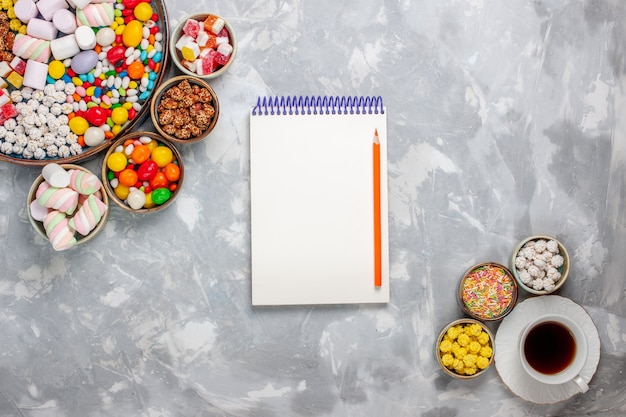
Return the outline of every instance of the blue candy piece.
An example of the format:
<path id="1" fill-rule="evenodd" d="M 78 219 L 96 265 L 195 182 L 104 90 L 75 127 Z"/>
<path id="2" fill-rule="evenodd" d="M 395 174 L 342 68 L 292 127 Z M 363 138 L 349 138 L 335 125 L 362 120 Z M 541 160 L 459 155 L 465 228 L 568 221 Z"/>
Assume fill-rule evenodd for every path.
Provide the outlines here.
<path id="1" fill-rule="evenodd" d="M 162 53 L 160 52 L 156 52 L 152 58 L 155 63 L 159 63 L 162 59 Z"/>
<path id="2" fill-rule="evenodd" d="M 140 94 L 139 97 L 140 100 L 145 100 L 149 97 L 150 93 L 149 89 L 148 91 L 145 91 Z"/>

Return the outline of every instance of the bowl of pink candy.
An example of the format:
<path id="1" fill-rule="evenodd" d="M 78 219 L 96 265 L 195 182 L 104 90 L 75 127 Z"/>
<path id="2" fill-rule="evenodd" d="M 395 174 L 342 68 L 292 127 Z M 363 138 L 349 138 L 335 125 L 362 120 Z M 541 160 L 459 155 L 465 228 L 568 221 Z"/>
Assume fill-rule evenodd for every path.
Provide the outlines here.
<path id="1" fill-rule="evenodd" d="M 42 174 L 37 177 L 30 188 L 27 200 L 29 220 L 39 235 L 49 240 L 54 250 L 61 251 L 92 240 L 103 228 L 109 213 L 109 200 L 102 183 L 98 177 L 87 169 L 79 165 L 50 163 L 42 167 Z"/>
<path id="2" fill-rule="evenodd" d="M 206 13 L 199 13 L 190 15 L 182 19 L 173 31 L 169 45 L 170 55 L 177 68 L 186 75 L 195 76 L 208 80 L 218 77 L 228 70 L 234 59 L 237 51 L 237 42 L 233 28 L 224 18 L 214 14 Z"/>

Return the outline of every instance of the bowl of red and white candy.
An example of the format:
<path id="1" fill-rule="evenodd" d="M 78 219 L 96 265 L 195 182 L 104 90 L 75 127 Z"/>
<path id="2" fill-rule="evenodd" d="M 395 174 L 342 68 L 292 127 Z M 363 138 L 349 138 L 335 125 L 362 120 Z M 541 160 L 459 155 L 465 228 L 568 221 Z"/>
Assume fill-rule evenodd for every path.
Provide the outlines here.
<path id="1" fill-rule="evenodd" d="M 237 51 L 237 43 L 233 27 L 222 17 L 209 13 L 199 13 L 187 16 L 180 21 L 172 34 L 169 46 L 171 57 L 177 68 L 184 74 L 199 77 L 205 80 L 213 79 L 223 74 L 231 66 Z"/>

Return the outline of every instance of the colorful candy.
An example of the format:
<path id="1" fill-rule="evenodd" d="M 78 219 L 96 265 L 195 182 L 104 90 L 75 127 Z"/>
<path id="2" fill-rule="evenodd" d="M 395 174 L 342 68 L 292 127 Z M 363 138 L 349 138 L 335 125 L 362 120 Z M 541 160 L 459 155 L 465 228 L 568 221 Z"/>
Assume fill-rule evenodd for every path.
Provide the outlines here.
<path id="1" fill-rule="evenodd" d="M 72 154 L 80 153 L 83 147 L 101 143 L 103 134 L 107 140 L 118 134 L 129 121 L 134 120 L 153 91 L 161 68 L 163 56 L 163 37 L 158 24 L 158 16 L 148 0 L 126 0 L 104 1 L 74 0 L 69 3 L 63 0 L 19 0 L 14 8 L 21 27 L 11 26 L 10 30 L 25 32 L 17 34 L 13 47 L 16 59 L 0 62 L 1 77 L 9 83 L 9 92 L 26 86 L 40 91 L 53 86 L 68 95 L 63 104 L 71 105 L 71 110 L 63 113 L 65 120 L 60 119 L 61 124 L 70 127 L 70 135 L 76 135 L 78 149 L 72 145 Z M 53 153 L 42 149 L 20 153 L 18 148 L 0 138 L 0 152 L 26 158 L 39 158 L 54 157 Z M 0 118 L 0 126 L 16 116 L 14 103 L 0 103 L 9 105 Z M 38 138 L 32 137 L 33 147 L 41 146 L 36 144 Z M 54 100 L 53 88 L 47 101 Z M 29 59 L 41 64 L 28 63 Z M 32 138 L 27 134 L 28 144 Z M 11 122 L 4 127 L 13 127 Z M 97 126 L 100 130 L 88 129 Z"/>
<path id="2" fill-rule="evenodd" d="M 202 23 L 194 19 L 187 19 L 183 25 L 181 37 L 177 41 L 175 45 L 176 49 L 180 52 L 180 56 L 182 63 L 188 70 L 201 76 L 210 74 L 227 64 L 231 57 L 233 51 L 233 47 L 231 43 L 231 35 L 225 25 L 224 19 L 216 15 L 210 14 Z"/>
<path id="3" fill-rule="evenodd" d="M 511 275 L 504 267 L 493 264 L 487 264 L 478 267 L 467 273 L 461 283 L 460 293 L 461 301 L 467 311 L 473 316 L 479 319 L 492 320 L 501 318 L 511 310 L 517 298 L 517 287 L 514 279 Z"/>
<path id="4" fill-rule="evenodd" d="M 110 153 L 105 162 L 108 169 L 107 176 L 110 186 L 117 197 L 134 210 L 144 209 L 164 204 L 171 199 L 178 187 L 181 175 L 181 169 L 171 148 L 146 136 L 141 136 L 127 141 L 122 145 L 120 145 Z"/>

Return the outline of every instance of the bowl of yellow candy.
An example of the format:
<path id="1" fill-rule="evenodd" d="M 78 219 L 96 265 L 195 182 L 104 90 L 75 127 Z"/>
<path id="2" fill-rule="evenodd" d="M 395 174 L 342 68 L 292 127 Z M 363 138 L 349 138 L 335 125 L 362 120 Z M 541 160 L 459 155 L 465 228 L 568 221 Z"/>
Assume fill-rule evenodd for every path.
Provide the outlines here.
<path id="1" fill-rule="evenodd" d="M 484 324 L 477 320 L 468 318 L 462 318 L 447 324 L 441 331 L 437 339 L 436 348 L 436 355 L 438 362 L 445 373 L 453 377 L 461 379 L 472 379 L 482 374 L 491 366 L 494 356 L 494 338 L 492 333 Z"/>

